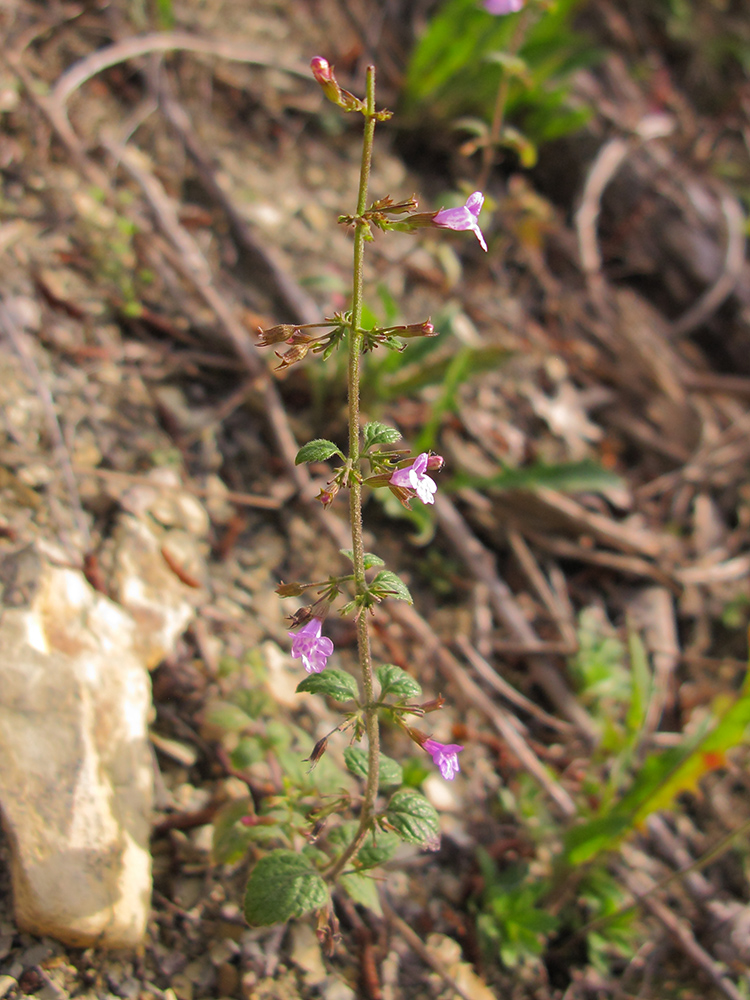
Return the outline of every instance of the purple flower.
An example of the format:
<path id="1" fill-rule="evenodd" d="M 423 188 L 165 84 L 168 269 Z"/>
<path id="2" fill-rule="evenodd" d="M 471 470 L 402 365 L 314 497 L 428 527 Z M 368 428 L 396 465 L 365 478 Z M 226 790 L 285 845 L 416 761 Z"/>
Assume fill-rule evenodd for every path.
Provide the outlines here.
<path id="1" fill-rule="evenodd" d="M 421 453 L 410 466 L 396 470 L 390 478 L 390 483 L 399 487 L 413 489 L 424 504 L 433 504 L 437 486 L 431 478 L 425 474 L 429 458 L 429 453 Z"/>
<path id="2" fill-rule="evenodd" d="M 327 658 L 332 654 L 334 647 L 333 642 L 327 637 L 321 636 L 322 622 L 319 618 L 312 618 L 309 622 L 296 632 L 288 632 L 293 641 L 291 653 L 293 658 L 302 658 L 305 669 L 308 673 L 321 673 L 327 665 Z"/>
<path id="3" fill-rule="evenodd" d="M 484 0 L 483 5 L 486 11 L 494 15 L 505 15 L 519 11 L 524 7 L 525 0 Z"/>
<path id="4" fill-rule="evenodd" d="M 473 230 L 485 252 L 487 251 L 487 245 L 478 224 L 478 216 L 483 205 L 484 197 L 482 192 L 476 191 L 469 196 L 464 206 L 442 210 L 436 213 L 432 222 L 439 227 L 455 230 Z"/>
<path id="5" fill-rule="evenodd" d="M 443 778 L 451 781 L 460 770 L 458 759 L 458 753 L 463 750 L 463 746 L 451 744 L 443 744 L 428 737 L 422 745 L 425 750 L 431 754 L 434 762 L 438 767 Z"/>

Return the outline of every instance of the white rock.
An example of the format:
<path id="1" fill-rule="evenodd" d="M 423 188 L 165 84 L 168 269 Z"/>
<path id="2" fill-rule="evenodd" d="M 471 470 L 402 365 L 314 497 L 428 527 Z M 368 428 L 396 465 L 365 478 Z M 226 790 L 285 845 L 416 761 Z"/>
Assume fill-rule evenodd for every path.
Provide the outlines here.
<path id="1" fill-rule="evenodd" d="M 11 847 L 15 914 L 19 927 L 39 935 L 48 935 L 74 946 L 134 947 L 142 938 L 149 909 L 151 885 L 149 839 L 153 778 L 147 731 L 151 684 L 144 662 L 136 653 L 136 624 L 130 616 L 110 600 L 93 590 L 79 571 L 49 566 L 31 547 L 0 560 L 0 584 L 4 584 L 0 622 L 0 804 Z"/>

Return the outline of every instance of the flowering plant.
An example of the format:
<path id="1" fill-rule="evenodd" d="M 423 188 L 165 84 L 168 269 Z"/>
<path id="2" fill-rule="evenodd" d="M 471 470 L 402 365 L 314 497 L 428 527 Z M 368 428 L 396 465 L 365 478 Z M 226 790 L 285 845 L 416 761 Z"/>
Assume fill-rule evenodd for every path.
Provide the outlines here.
<path id="1" fill-rule="evenodd" d="M 395 200 L 386 195 L 368 205 L 368 189 L 375 125 L 390 118 L 390 112 L 375 109 L 375 68 L 369 67 L 364 101 L 341 88 L 328 61 L 316 56 L 310 65 L 327 98 L 347 112 L 361 113 L 364 119 L 363 154 L 356 211 L 339 217 L 339 223 L 353 228 L 353 283 L 350 309 L 310 325 L 282 324 L 260 331 L 259 345 L 279 347 L 280 368 L 286 368 L 310 354 L 324 360 L 340 346 L 348 351 L 348 444 L 346 452 L 333 441 L 315 438 L 300 449 L 296 463 L 339 461 L 317 498 L 327 508 L 341 491 L 348 491 L 352 547 L 341 552 L 350 564 L 350 572 L 313 582 L 284 583 L 276 589 L 282 598 L 299 597 L 314 589 L 317 600 L 292 614 L 291 657 L 300 660 L 306 674 L 296 691 L 326 697 L 347 708 L 341 723 L 316 742 L 308 758 L 311 771 L 323 758 L 335 733 L 349 732 L 352 740 L 342 753 L 346 768 L 362 781 L 362 795 L 336 794 L 324 805 L 319 797 L 304 815 L 306 839 L 316 843 L 316 851 L 294 852 L 294 834 L 286 839 L 290 847 L 272 849 L 255 863 L 247 888 L 244 914 L 252 925 L 276 923 L 312 910 L 318 911 L 320 936 L 332 942 L 337 928 L 329 891 L 337 883 L 357 902 L 379 908 L 375 884 L 363 873 L 389 859 L 400 840 L 433 849 L 439 844 L 438 816 L 427 798 L 402 786 L 403 776 L 400 765 L 380 752 L 380 725 L 385 720 L 401 728 L 433 761 L 442 777 L 452 781 L 459 772 L 460 744 L 444 744 L 406 722 L 440 709 L 443 697 L 424 702 L 418 681 L 395 664 L 374 665 L 370 644 L 370 619 L 383 600 L 413 600 L 404 582 L 377 556 L 364 550 L 362 510 L 363 489 L 389 489 L 407 508 L 414 500 L 433 505 L 438 486 L 429 473 L 441 470 L 443 458 L 427 451 L 411 457 L 407 449 L 395 447 L 401 436 L 396 429 L 376 421 L 360 423 L 361 357 L 380 347 L 402 351 L 409 339 L 436 335 L 431 320 L 400 326 L 363 328 L 363 271 L 365 244 L 373 238 L 373 230 L 411 232 L 421 229 L 473 231 L 485 251 L 487 246 L 478 223 L 484 195 L 476 191 L 463 206 L 418 214 L 415 199 Z M 338 613 L 355 619 L 360 679 L 329 664 L 335 645 L 325 633 L 325 621 L 343 597 Z M 239 821 L 252 830 L 261 828 L 267 817 L 241 816 Z M 352 817 L 323 832 L 329 819 L 351 813 Z"/>

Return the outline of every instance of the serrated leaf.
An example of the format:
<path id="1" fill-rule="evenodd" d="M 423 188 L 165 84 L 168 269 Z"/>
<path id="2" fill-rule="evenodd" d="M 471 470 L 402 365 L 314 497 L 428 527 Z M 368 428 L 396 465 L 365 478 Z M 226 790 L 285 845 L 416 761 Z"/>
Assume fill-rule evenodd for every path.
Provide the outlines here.
<path id="1" fill-rule="evenodd" d="M 360 748 L 354 747 L 347 747 L 343 754 L 346 767 L 350 772 L 363 779 L 367 779 L 368 765 L 367 753 Z"/>
<path id="2" fill-rule="evenodd" d="M 401 435 L 396 429 L 382 423 L 376 421 L 367 423 L 363 430 L 363 452 L 366 453 L 372 446 L 380 444 L 389 444 L 400 440 Z"/>
<path id="3" fill-rule="evenodd" d="M 364 567 L 366 570 L 377 566 L 385 565 L 384 560 L 372 553 L 364 552 Z M 353 563 L 353 551 L 350 549 L 341 549 L 340 552 Z"/>
<path id="4" fill-rule="evenodd" d="M 378 783 L 380 788 L 403 784 L 403 772 L 400 764 L 391 758 L 381 753 L 380 757 Z M 344 749 L 344 759 L 346 766 L 349 771 L 366 781 L 369 766 L 367 753 L 362 748 L 351 746 Z"/>
<path id="5" fill-rule="evenodd" d="M 381 570 L 374 578 L 368 589 L 372 594 L 380 599 L 383 599 L 388 597 L 403 600 L 410 604 L 414 603 L 408 588 L 398 576 L 394 572 L 387 570 Z"/>
<path id="6" fill-rule="evenodd" d="M 382 865 L 393 857 L 400 843 L 400 839 L 396 834 L 389 831 L 373 831 L 360 849 L 354 860 L 358 868 L 367 869 Z"/>
<path id="7" fill-rule="evenodd" d="M 329 890 L 324 880 L 312 867 L 306 857 L 289 850 L 280 849 L 272 852 L 259 860 L 252 872 L 246 890 L 244 904 L 244 915 L 250 926 L 266 926 L 277 923 L 281 923 L 315 909 L 325 906 L 329 901 Z"/>
<path id="8" fill-rule="evenodd" d="M 439 845 L 439 821 L 437 812 L 424 796 L 409 790 L 400 790 L 393 795 L 387 807 L 386 817 L 400 837 L 407 842 L 421 845 L 434 851 Z"/>
<path id="9" fill-rule="evenodd" d="M 349 873 L 340 876 L 339 881 L 341 886 L 354 902 L 371 910 L 379 916 L 383 915 L 376 884 L 372 877 L 356 873 Z"/>
<path id="10" fill-rule="evenodd" d="M 399 786 L 403 784 L 403 770 L 400 764 L 393 759 L 385 755 L 381 754 L 379 768 L 379 787 L 383 788 L 388 787 Z"/>
<path id="11" fill-rule="evenodd" d="M 295 465 L 306 463 L 324 461 L 336 454 L 343 459 L 345 457 L 337 445 L 331 441 L 326 439 L 314 439 L 300 448 L 295 459 Z"/>
<path id="12" fill-rule="evenodd" d="M 349 673 L 329 667 L 320 673 L 312 673 L 300 682 L 295 690 L 299 693 L 304 692 L 323 695 L 330 697 L 339 703 L 358 698 L 359 692 L 356 680 Z"/>
<path id="13" fill-rule="evenodd" d="M 387 664 L 377 668 L 376 672 L 381 688 L 381 700 L 388 696 L 393 698 L 395 702 L 412 701 L 422 696 L 422 689 L 419 683 L 402 669 L 394 664 Z"/>

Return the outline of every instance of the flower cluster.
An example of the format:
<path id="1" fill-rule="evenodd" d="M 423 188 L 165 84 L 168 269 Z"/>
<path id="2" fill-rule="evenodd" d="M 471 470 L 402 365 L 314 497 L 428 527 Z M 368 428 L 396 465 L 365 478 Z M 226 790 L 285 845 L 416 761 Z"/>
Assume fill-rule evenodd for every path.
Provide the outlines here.
<path id="1" fill-rule="evenodd" d="M 434 505 L 438 486 L 428 473 L 442 469 L 444 458 L 426 450 L 412 458 L 407 451 L 388 449 L 400 436 L 396 429 L 373 421 L 361 429 L 362 450 L 348 460 L 336 442 L 320 438 L 307 443 L 298 453 L 296 462 L 323 462 L 337 455 L 343 463 L 318 494 L 324 506 L 330 505 L 339 491 L 349 487 L 353 511 L 360 504 L 358 517 L 361 521 L 361 495 L 352 488 L 357 484 L 390 489 L 406 507 L 415 497 L 426 505 Z M 358 619 L 386 597 L 412 601 L 407 587 L 392 571 L 379 570 L 368 583 L 364 578 L 365 571 L 384 564 L 376 555 L 362 552 L 362 538 L 359 534 L 360 550 L 341 550 L 354 563 L 354 573 L 317 583 L 280 585 L 280 596 L 299 596 L 310 587 L 320 588 L 317 603 L 292 615 L 291 656 L 301 660 L 307 674 L 323 673 L 335 648 L 331 639 L 322 634 L 323 618 L 341 591 L 341 584 L 355 582 L 355 597 L 342 610 L 342 614 L 356 613 Z M 259 346 L 286 345 L 286 352 L 278 355 L 283 369 L 312 353 L 326 357 L 341 343 L 363 354 L 381 345 L 402 351 L 404 339 L 437 335 L 431 320 L 405 325 L 361 328 L 361 289 L 358 307 L 355 293 L 351 312 L 335 314 L 319 323 L 282 324 L 260 331 Z M 389 196 L 381 197 L 355 215 L 341 215 L 338 222 L 355 229 L 355 240 L 373 240 L 372 230 L 414 232 L 420 228 L 473 232 L 484 251 L 489 248 L 477 221 L 485 199 L 481 191 L 474 191 L 463 205 L 419 214 L 415 197 L 396 202 Z M 430 757 L 445 780 L 453 780 L 460 770 L 457 756 L 464 748 L 457 744 L 444 744 L 405 724 L 403 716 L 410 713 L 422 716 L 443 706 L 442 695 L 419 706 L 401 696 L 394 704 L 368 702 L 336 729 L 356 725 L 355 739 L 362 737 L 363 721 L 383 707 Z M 389 112 L 375 110 L 374 91 L 369 91 L 366 103 L 340 87 L 331 65 L 321 56 L 311 60 L 312 72 L 328 99 L 346 111 L 361 112 L 370 125 L 391 116 Z M 358 700 L 343 674 L 332 669 L 325 678 L 305 680 L 303 690 L 331 691 L 327 683 L 342 685 L 345 696 Z M 485 0 L 491 13 L 508 13 L 521 7 L 526 0 Z M 317 743 L 309 759 L 313 766 L 325 751 L 330 733 Z M 364 478 L 357 463 L 368 462 L 371 475 Z M 350 413 L 350 436 L 360 429 Z M 383 697 L 390 690 L 381 678 Z M 375 800 L 369 784 L 370 808 Z M 359 392 L 358 374 L 355 391 Z"/>

